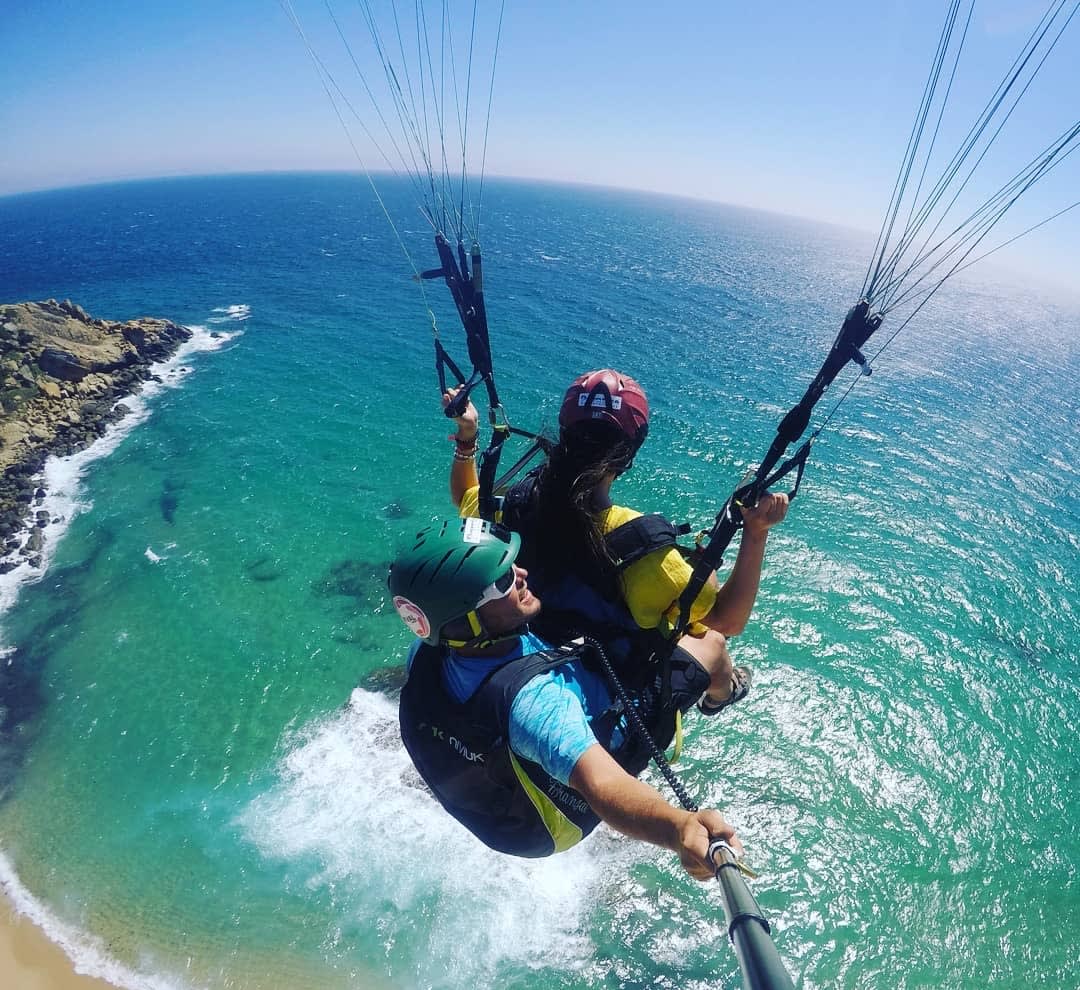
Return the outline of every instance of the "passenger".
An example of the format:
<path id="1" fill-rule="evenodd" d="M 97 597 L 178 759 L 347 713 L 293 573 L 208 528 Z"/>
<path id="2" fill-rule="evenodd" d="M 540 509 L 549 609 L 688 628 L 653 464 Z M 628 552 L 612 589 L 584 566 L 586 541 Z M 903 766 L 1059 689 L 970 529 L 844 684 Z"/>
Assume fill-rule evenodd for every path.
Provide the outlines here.
<path id="1" fill-rule="evenodd" d="M 529 630 L 529 623 L 541 613 L 541 601 L 529 589 L 527 572 L 516 563 L 521 537 L 499 525 L 473 518 L 455 518 L 425 528 L 392 563 L 388 583 L 397 613 L 419 638 L 411 649 L 400 707 L 401 735 L 415 765 L 444 807 L 487 845 L 502 852 L 527 857 L 544 856 L 570 848 L 602 821 L 624 834 L 674 851 L 689 875 L 701 881 L 714 876 L 706 855 L 711 840 L 721 838 L 742 854 L 734 830 L 715 809 L 690 813 L 671 806 L 654 788 L 636 778 L 649 761 L 647 746 L 627 728 L 626 717 L 587 647 L 554 648 Z M 710 678 L 691 658 L 679 655 L 669 703 L 685 711 L 695 703 Z M 656 691 L 643 690 L 631 700 L 661 748 L 672 738 L 659 727 L 673 723 Z"/>
<path id="2" fill-rule="evenodd" d="M 649 405 L 639 383 L 609 368 L 577 377 L 565 394 L 560 411 L 558 442 L 547 461 L 508 491 L 501 521 L 523 535 L 522 559 L 534 576 L 534 584 L 548 603 L 547 616 L 565 627 L 587 630 L 601 612 L 610 629 L 612 602 L 622 608 L 623 624 L 638 633 L 638 651 L 646 654 L 669 633 L 678 616 L 678 600 L 690 581 L 691 567 L 674 543 L 675 530 L 660 517 L 646 515 L 611 502 L 611 484 L 630 467 L 649 430 Z M 755 507 L 743 509 L 742 537 L 734 566 L 721 587 L 713 574 L 691 606 L 688 625 L 679 645 L 712 674 L 699 708 L 704 714 L 714 715 L 747 696 L 753 674 L 748 666 L 732 667 L 725 639 L 742 633 L 755 603 L 769 528 L 784 520 L 789 505 L 786 494 L 765 494 Z M 450 478 L 451 498 L 463 517 L 478 515 L 478 478 L 475 463 L 478 423 L 477 412 L 471 401 L 456 420 L 455 449 Z M 444 408 L 456 393 L 453 389 L 443 396 Z"/>

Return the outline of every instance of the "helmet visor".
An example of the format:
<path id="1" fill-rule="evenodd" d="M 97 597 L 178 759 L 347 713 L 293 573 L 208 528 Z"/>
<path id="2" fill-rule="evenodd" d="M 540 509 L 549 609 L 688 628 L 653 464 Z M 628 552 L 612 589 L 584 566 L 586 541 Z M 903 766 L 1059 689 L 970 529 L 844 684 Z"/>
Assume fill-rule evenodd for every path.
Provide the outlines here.
<path id="1" fill-rule="evenodd" d="M 515 584 L 516 579 L 513 567 L 511 567 L 483 591 L 475 607 L 476 610 L 489 602 L 508 596 Z"/>

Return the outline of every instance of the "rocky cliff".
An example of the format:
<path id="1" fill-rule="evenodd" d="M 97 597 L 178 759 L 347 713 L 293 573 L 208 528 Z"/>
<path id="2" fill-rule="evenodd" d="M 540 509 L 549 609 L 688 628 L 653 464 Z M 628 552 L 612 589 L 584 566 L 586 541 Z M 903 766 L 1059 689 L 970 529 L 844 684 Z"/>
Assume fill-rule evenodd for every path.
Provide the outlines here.
<path id="1" fill-rule="evenodd" d="M 42 545 L 31 530 L 44 527 L 47 520 L 33 504 L 43 496 L 36 482 L 48 454 L 66 455 L 88 446 L 128 410 L 117 401 L 134 392 L 151 376 L 151 364 L 167 359 L 192 332 L 167 320 L 144 318 L 122 323 L 92 318 L 75 303 L 50 300 L 36 303 L 0 304 L 0 467 L 4 468 L 0 491 L 0 510 L 1 572 L 16 565 L 20 556 L 34 563 Z M 17 535 L 29 528 L 30 538 Z"/>

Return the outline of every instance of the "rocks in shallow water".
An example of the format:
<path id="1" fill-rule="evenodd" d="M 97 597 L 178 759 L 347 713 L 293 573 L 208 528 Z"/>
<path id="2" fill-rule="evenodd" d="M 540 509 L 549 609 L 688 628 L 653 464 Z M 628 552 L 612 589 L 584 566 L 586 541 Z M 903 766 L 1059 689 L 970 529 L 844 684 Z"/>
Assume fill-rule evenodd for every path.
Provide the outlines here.
<path id="1" fill-rule="evenodd" d="M 0 467 L 4 468 L 0 489 L 0 541 L 34 521 L 25 511 L 36 497 L 39 505 L 45 494 L 34 481 L 48 454 L 69 455 L 89 445 L 131 410 L 117 401 L 133 393 L 150 375 L 150 364 L 169 358 L 180 344 L 191 337 L 191 331 L 165 320 L 147 318 L 121 323 L 92 318 L 75 302 L 50 300 L 38 303 L 0 304 Z"/>
<path id="2" fill-rule="evenodd" d="M 399 694 L 407 679 L 408 671 L 404 664 L 381 668 L 370 672 L 361 677 L 359 685 L 363 689 L 393 696 Z"/>
<path id="3" fill-rule="evenodd" d="M 346 559 L 331 566 L 322 579 L 312 583 L 313 590 L 318 594 L 326 597 L 341 596 L 350 597 L 359 603 L 377 599 L 384 593 L 386 576 L 389 569 L 389 561 L 380 562 L 357 559 Z"/>
<path id="4" fill-rule="evenodd" d="M 264 556 L 244 564 L 244 569 L 250 579 L 259 583 L 267 583 L 278 580 L 285 572 L 277 558 Z"/>

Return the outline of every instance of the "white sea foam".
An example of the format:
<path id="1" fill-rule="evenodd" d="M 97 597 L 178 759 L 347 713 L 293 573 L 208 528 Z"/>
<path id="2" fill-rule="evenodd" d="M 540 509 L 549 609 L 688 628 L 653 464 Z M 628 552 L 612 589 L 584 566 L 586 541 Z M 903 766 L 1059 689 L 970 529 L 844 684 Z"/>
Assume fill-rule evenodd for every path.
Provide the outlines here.
<path id="1" fill-rule="evenodd" d="M 1054 467 L 1066 473 L 1074 475 L 1078 473 L 1077 468 L 1073 465 L 1063 460 L 1059 457 L 1052 455 L 1047 455 L 1046 460 Z"/>
<path id="2" fill-rule="evenodd" d="M 347 708 L 304 727 L 285 740 L 287 751 L 276 769 L 277 782 L 244 809 L 235 823 L 266 859 L 286 862 L 308 886 L 330 890 L 347 916 L 340 921 L 370 930 L 377 925 L 391 945 L 395 931 L 424 941 L 410 950 L 421 986 L 491 985 L 497 965 L 506 962 L 577 969 L 588 964 L 594 953 L 586 917 L 608 874 L 625 872 L 625 863 L 614 868 L 610 860 L 625 857 L 627 842 L 597 839 L 550 860 L 520 860 L 489 851 L 445 813 L 420 781 L 399 741 L 396 706 L 384 696 L 356 689 Z M 422 911 L 430 923 L 425 932 L 415 926 L 416 911 Z"/>
<path id="3" fill-rule="evenodd" d="M 168 559 L 155 553 L 152 548 L 148 546 L 144 552 L 144 556 L 152 563 L 156 564 Z"/>
<path id="4" fill-rule="evenodd" d="M 43 930 L 49 939 L 58 945 L 71 960 L 77 973 L 104 980 L 126 990 L 188 990 L 189 984 L 178 978 L 152 972 L 138 972 L 110 957 L 100 940 L 61 920 L 29 892 L 21 883 L 10 861 L 0 852 L 0 888 L 18 913 Z"/>
<path id="5" fill-rule="evenodd" d="M 145 382 L 139 392 L 119 401 L 131 411 L 122 419 L 109 427 L 104 435 L 87 448 L 69 456 L 48 458 L 38 484 L 46 493 L 41 503 L 34 505 L 33 512 L 46 511 L 49 519 L 43 530 L 44 539 L 40 567 L 33 567 L 15 550 L 4 559 L 21 561 L 16 568 L 0 576 L 0 616 L 13 605 L 23 584 L 41 579 L 48 568 L 60 539 L 74 517 L 91 507 L 81 493 L 81 482 L 89 465 L 112 452 L 133 429 L 148 418 L 152 409 L 151 400 L 162 391 L 179 386 L 193 370 L 186 362 L 196 353 L 219 350 L 243 332 L 238 330 L 230 333 L 212 332 L 201 326 L 188 326 L 194 335 L 181 345 L 170 359 L 150 366 L 151 378 Z M 20 547 L 25 544 L 30 534 L 27 530 L 19 539 Z"/>
<path id="6" fill-rule="evenodd" d="M 212 312 L 219 315 L 213 316 L 209 318 L 208 322 L 212 324 L 219 324 L 231 321 L 241 322 L 245 321 L 250 317 L 251 311 L 251 307 L 246 304 L 236 304 L 225 307 L 215 307 Z"/>

